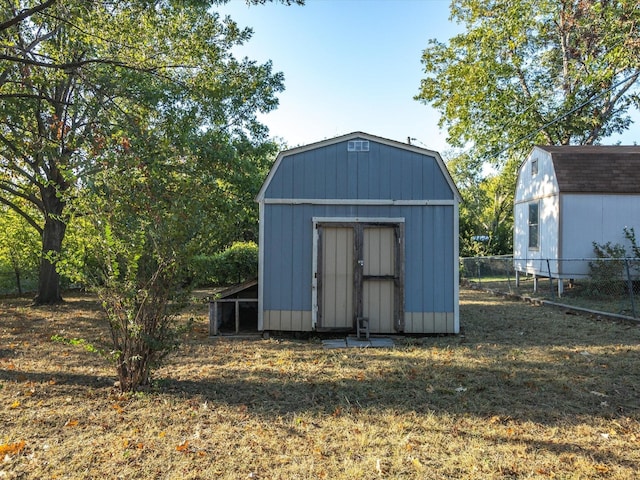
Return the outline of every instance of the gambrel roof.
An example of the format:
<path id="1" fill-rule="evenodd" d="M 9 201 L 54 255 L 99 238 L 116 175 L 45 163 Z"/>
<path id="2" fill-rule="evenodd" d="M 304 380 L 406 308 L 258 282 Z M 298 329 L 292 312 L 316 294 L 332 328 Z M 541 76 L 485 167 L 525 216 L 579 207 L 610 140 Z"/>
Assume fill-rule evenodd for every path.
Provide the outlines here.
<path id="1" fill-rule="evenodd" d="M 280 152 L 256 198 L 257 202 L 262 203 L 277 190 L 278 176 L 282 179 L 286 177 L 289 184 L 293 183 L 299 197 L 348 199 L 360 195 L 364 184 L 370 183 L 369 196 L 378 194 L 375 189 L 393 188 L 388 183 L 398 188 L 405 187 L 404 196 L 398 196 L 394 200 L 402 201 L 425 194 L 430 187 L 425 180 L 423 184 L 417 185 L 429 176 L 427 168 L 422 168 L 423 164 L 433 164 L 433 178 L 437 173 L 442 181 L 440 185 L 434 189 L 446 190 L 451 199 L 460 202 L 461 196 L 439 152 L 357 131 L 345 135 L 328 139 Z M 372 143 L 370 162 L 350 162 L 349 157 L 362 158 L 362 152 L 354 151 L 347 155 L 347 143 L 362 140 Z M 344 186 L 346 177 L 351 182 L 358 185 L 357 189 L 336 187 L 329 192 L 320 187 L 322 171 L 326 175 L 325 184 L 335 182 Z M 344 143 L 342 153 L 330 149 Z M 393 151 L 406 153 L 408 155 L 398 155 Z M 379 147 L 374 153 L 373 143 Z M 313 188 L 314 177 L 317 188 Z M 375 171 L 379 167 L 385 170 Z M 403 164 L 407 167 L 403 171 Z"/>
<path id="2" fill-rule="evenodd" d="M 629 194 L 640 194 L 640 146 L 595 146 L 591 145 L 575 146 L 547 146 L 537 145 L 538 148 L 550 154 L 560 192 L 567 193 Z"/>

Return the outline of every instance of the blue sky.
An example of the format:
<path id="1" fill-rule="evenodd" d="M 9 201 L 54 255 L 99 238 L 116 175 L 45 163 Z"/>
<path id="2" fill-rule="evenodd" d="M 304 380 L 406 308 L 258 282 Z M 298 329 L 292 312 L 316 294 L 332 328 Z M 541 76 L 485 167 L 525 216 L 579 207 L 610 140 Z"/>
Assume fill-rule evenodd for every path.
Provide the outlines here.
<path id="1" fill-rule="evenodd" d="M 286 6 L 276 2 L 250 6 L 243 0 L 233 0 L 217 9 L 222 15 L 227 14 L 242 27 L 250 27 L 255 31 L 252 39 L 235 53 L 262 62 L 272 60 L 275 71 L 284 72 L 286 90 L 279 95 L 280 103 L 278 109 L 259 118 L 270 128 L 271 136 L 283 139 L 290 148 L 356 131 L 360 131 L 403 142 L 410 136 L 416 145 L 442 152 L 447 151 L 446 133 L 438 128 L 439 115 L 434 109 L 412 99 L 418 92 L 421 79 L 424 75 L 420 63 L 421 53 L 432 37 L 444 42 L 462 30 L 460 26 L 449 21 L 449 0 L 307 0 L 304 6 Z M 640 136 L 630 134 L 638 128 L 634 127 L 624 137 L 611 140 L 630 144 L 640 140 Z"/>

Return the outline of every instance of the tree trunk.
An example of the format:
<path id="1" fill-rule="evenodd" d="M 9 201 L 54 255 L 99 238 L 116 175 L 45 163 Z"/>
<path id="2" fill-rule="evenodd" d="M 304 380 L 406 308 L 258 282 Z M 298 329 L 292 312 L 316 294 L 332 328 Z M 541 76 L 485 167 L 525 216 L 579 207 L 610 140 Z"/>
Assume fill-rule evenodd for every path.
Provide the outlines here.
<path id="1" fill-rule="evenodd" d="M 17 268 L 15 268 L 14 271 L 16 279 L 16 285 L 19 297 L 20 296 L 21 296 L 23 292 L 22 293 L 21 280 L 20 270 Z"/>
<path id="2" fill-rule="evenodd" d="M 45 208 L 48 213 L 45 222 L 42 237 L 42 257 L 40 262 L 37 297 L 33 300 L 36 305 L 51 304 L 59 303 L 63 301 L 60 287 L 60 276 L 56 269 L 55 263 L 57 258 L 60 253 L 66 229 L 66 224 L 63 220 L 62 214 L 64 209 L 64 202 L 59 199 L 53 189 L 47 188 L 47 192 L 43 197 Z"/>

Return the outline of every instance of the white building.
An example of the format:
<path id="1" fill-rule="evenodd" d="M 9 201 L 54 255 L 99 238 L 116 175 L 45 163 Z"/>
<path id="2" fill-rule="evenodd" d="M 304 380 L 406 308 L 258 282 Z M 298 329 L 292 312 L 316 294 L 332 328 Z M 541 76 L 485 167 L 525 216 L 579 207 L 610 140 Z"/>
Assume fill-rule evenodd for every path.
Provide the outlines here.
<path id="1" fill-rule="evenodd" d="M 588 260 L 576 261 L 595 257 L 593 243 L 602 244 L 607 243 L 629 245 L 623 229 L 632 227 L 640 236 L 640 146 L 536 146 L 519 168 L 516 186 L 514 212 L 514 267 L 516 272 L 558 279 L 573 279 L 586 276 L 589 272 Z M 558 292 L 561 296 L 563 282 L 559 280 Z"/>

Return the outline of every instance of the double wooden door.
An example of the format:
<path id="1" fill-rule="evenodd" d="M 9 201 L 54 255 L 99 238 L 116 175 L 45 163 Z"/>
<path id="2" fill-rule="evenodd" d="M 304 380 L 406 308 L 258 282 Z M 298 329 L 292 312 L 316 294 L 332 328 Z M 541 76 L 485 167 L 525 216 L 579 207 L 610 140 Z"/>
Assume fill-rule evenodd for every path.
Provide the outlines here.
<path id="1" fill-rule="evenodd" d="M 371 333 L 391 333 L 403 330 L 403 232 L 401 224 L 372 223 L 356 223 L 352 224 L 318 224 L 318 321 L 317 326 L 318 330 L 353 330 L 357 316 L 368 318 Z"/>

